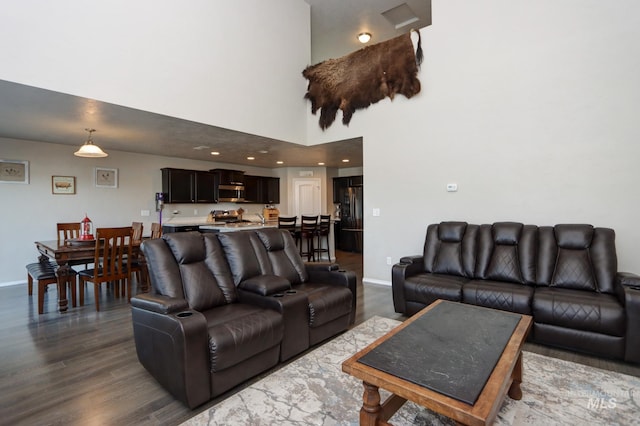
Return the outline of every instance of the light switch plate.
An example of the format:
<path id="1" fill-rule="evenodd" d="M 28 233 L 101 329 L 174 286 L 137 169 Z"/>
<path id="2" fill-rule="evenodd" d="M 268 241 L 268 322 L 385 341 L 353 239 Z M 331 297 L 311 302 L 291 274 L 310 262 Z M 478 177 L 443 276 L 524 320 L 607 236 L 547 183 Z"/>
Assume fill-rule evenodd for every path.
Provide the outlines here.
<path id="1" fill-rule="evenodd" d="M 150 216 L 150 211 L 148 210 L 141 210 L 141 216 L 145 217 L 146 216 Z"/>
<path id="2" fill-rule="evenodd" d="M 448 193 L 449 192 L 456 192 L 458 189 L 458 185 L 455 183 L 448 183 L 446 187 Z"/>
<path id="3" fill-rule="evenodd" d="M 380 209 L 378 208 L 373 208 L 372 213 L 373 216 L 376 217 L 380 216 Z"/>

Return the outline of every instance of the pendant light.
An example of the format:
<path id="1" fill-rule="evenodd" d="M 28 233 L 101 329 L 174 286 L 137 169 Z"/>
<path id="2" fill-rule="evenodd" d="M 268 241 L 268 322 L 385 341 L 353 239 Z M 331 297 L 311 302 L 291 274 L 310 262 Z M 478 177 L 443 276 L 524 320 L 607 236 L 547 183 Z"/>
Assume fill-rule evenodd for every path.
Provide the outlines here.
<path id="1" fill-rule="evenodd" d="M 80 157 L 96 158 L 101 157 L 106 157 L 109 155 L 100 148 L 100 147 L 94 144 L 91 138 L 91 134 L 97 130 L 86 128 L 85 130 L 89 132 L 88 140 L 82 145 L 78 151 L 74 152 L 74 155 Z"/>

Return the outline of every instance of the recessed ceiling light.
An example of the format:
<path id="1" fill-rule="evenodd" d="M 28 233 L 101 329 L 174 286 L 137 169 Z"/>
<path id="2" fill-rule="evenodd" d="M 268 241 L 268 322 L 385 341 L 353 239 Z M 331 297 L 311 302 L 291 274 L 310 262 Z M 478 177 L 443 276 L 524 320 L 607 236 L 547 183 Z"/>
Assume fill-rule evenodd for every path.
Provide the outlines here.
<path id="1" fill-rule="evenodd" d="M 351 160 L 347 159 L 343 159 L 342 161 L 343 163 L 347 163 Z"/>
<path id="2" fill-rule="evenodd" d="M 255 157 L 250 156 L 246 158 L 248 159 L 246 160 L 255 160 Z"/>
<path id="3" fill-rule="evenodd" d="M 322 166 L 326 164 L 324 162 L 320 162 L 319 161 L 318 165 Z"/>
<path id="4" fill-rule="evenodd" d="M 219 155 L 220 155 L 220 153 L 216 151 L 212 151 L 211 154 L 212 155 L 216 156 Z"/>
<path id="5" fill-rule="evenodd" d="M 284 161 L 278 161 L 275 163 L 280 164 L 284 164 Z"/>

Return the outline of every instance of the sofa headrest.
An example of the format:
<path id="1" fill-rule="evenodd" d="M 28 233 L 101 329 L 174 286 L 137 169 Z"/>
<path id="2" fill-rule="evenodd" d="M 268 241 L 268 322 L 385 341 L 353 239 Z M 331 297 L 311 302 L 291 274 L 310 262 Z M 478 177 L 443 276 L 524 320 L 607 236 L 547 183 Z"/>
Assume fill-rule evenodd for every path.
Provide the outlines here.
<path id="1" fill-rule="evenodd" d="M 593 240 L 594 230 L 593 226 L 586 224 L 562 224 L 554 226 L 554 232 L 558 247 L 569 249 L 585 249 L 591 246 L 592 240 Z"/>
<path id="2" fill-rule="evenodd" d="M 162 237 L 170 248 L 176 260 L 180 264 L 187 264 L 203 260 L 205 257 L 205 248 L 201 233 L 195 231 L 191 232 L 182 232 L 165 234 Z"/>
<path id="3" fill-rule="evenodd" d="M 264 228 L 266 229 L 257 230 L 256 233 L 264 245 L 268 252 L 283 250 L 285 246 L 282 232 L 276 228 Z"/>
<path id="4" fill-rule="evenodd" d="M 467 226 L 467 222 L 441 222 L 438 227 L 438 240 L 445 242 L 461 242 L 463 238 Z"/>
<path id="5" fill-rule="evenodd" d="M 505 245 L 517 245 L 520 238 L 523 227 L 523 224 L 519 223 L 511 222 L 499 222 L 493 224 L 492 229 L 494 241 L 496 244 Z"/>

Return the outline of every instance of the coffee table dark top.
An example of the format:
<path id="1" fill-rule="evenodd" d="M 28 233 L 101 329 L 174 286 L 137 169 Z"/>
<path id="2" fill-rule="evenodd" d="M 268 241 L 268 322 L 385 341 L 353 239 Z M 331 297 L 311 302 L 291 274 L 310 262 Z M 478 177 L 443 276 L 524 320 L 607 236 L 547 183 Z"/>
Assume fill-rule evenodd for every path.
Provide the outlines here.
<path id="1" fill-rule="evenodd" d="M 443 302 L 359 359 L 361 363 L 466 403 L 473 405 L 477 400 L 520 319 L 522 315 L 453 302 Z"/>

